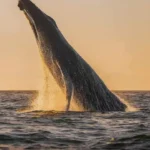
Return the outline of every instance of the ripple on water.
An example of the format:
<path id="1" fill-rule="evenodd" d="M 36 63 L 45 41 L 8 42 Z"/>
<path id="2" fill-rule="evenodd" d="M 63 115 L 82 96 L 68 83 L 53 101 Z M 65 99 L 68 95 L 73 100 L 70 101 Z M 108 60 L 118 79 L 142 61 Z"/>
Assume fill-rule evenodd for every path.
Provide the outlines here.
<path id="1" fill-rule="evenodd" d="M 94 149 L 94 150 L 99 149 L 104 150 L 102 149 L 117 150 L 124 149 L 131 150 L 138 149 L 149 150 L 150 144 L 150 107 L 149 98 L 150 92 L 146 93 L 136 92 L 121 92 L 116 94 L 122 97 L 128 97 L 129 102 L 133 103 L 136 105 L 140 106 L 141 110 L 134 112 L 113 112 L 105 114 L 90 112 L 65 112 L 47 111 L 19 112 L 15 111 L 19 108 L 26 107 L 27 101 L 34 96 L 34 92 L 28 92 L 9 92 L 0 93 L 0 100 L 1 104 L 0 108 L 0 113 L 1 117 L 0 122 L 0 145 L 0 149 L 21 149 L 30 149 L 35 150 L 42 149 L 40 150 L 51 149 L 79 149 L 83 150 Z"/>

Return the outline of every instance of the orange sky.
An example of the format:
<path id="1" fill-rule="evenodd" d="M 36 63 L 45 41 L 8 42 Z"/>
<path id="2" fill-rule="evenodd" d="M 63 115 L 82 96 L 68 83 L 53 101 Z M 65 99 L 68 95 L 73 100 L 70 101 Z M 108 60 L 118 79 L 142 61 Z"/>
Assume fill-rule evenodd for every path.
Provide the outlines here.
<path id="1" fill-rule="evenodd" d="M 150 84 L 149 80 L 150 74 L 150 29 L 150 0 L 81 0 L 33 0 L 40 8 L 55 19 L 60 29 L 71 44 L 89 64 L 91 64 L 110 89 L 119 90 L 150 90 Z M 17 89 L 22 90 L 26 90 L 39 89 L 40 83 L 42 79 L 42 69 L 37 45 L 31 29 L 23 13 L 17 7 L 18 0 L 0 0 L 0 16 L 1 20 L 0 25 L 0 66 L 1 70 L 0 77 L 0 90 L 13 90 Z"/>

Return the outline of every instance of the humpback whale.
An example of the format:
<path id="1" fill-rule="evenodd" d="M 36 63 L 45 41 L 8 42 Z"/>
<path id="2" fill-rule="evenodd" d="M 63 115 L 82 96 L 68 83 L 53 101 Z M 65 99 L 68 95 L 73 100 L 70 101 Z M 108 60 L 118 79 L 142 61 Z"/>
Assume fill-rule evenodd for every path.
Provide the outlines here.
<path id="1" fill-rule="evenodd" d="M 41 57 L 48 68 L 50 72 L 63 92 L 66 96 L 67 103 L 66 107 L 66 111 L 68 111 L 70 107 L 71 100 L 74 100 L 77 104 L 81 106 L 87 111 L 97 111 L 101 112 L 114 111 L 124 111 L 127 107 L 116 95 L 111 92 L 100 78 L 87 62 L 81 57 L 67 41 L 59 29 L 54 19 L 46 14 L 41 10 L 32 2 L 29 0 L 19 0 L 18 7 L 23 11 L 29 22 L 34 33 L 40 52 Z"/>

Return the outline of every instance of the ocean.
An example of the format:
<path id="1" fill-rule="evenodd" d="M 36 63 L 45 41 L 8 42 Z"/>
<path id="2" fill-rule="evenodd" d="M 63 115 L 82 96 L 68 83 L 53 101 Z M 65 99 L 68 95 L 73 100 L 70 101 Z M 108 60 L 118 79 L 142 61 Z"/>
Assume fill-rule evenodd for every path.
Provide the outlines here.
<path id="1" fill-rule="evenodd" d="M 98 112 L 73 112 L 64 113 L 66 112 L 43 111 L 22 112 L 17 111 L 27 106 L 30 100 L 34 98 L 36 94 L 36 91 L 1 91 L 0 94 L 0 150 L 21 150 L 25 149 L 34 150 L 51 150 L 55 149 L 58 150 L 62 149 L 71 150 L 150 150 L 150 92 L 146 91 L 116 91 L 114 92 L 122 98 L 127 100 L 129 104 L 140 109 L 134 112 L 111 112 L 102 114 Z"/>

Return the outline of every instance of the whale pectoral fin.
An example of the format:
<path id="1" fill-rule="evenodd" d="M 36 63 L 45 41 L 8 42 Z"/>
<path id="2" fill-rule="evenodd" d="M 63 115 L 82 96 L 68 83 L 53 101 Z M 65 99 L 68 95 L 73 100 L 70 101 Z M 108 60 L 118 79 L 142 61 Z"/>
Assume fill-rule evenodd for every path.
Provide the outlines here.
<path id="1" fill-rule="evenodd" d="M 65 91 L 67 103 L 66 107 L 66 111 L 69 111 L 71 101 L 73 93 L 73 85 L 69 75 L 68 74 L 66 70 L 62 67 L 61 68 L 58 62 L 56 62 L 57 66 L 58 67 L 54 69 L 58 70 L 56 71 L 57 73 L 55 74 L 61 74 L 61 81 L 60 79 L 61 84 L 63 84 L 65 88 L 64 93 Z"/>
<path id="2" fill-rule="evenodd" d="M 71 81 L 69 81 L 71 80 L 67 78 L 65 81 L 66 83 L 66 99 L 68 102 L 66 107 L 66 111 L 69 111 L 70 107 L 70 105 L 73 93 L 73 85 Z"/>

